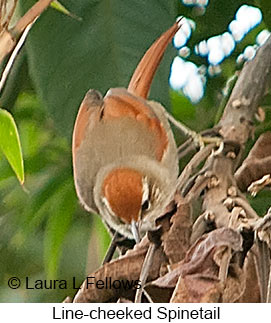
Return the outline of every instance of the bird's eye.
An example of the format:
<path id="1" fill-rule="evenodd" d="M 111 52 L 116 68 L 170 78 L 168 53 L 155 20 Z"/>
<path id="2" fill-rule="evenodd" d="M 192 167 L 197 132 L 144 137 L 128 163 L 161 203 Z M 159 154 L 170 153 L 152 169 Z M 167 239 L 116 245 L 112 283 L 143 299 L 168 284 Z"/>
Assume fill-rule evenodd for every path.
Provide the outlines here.
<path id="1" fill-rule="evenodd" d="M 148 210 L 150 206 L 150 204 L 149 200 L 145 200 L 142 205 L 141 208 L 142 211 Z"/>

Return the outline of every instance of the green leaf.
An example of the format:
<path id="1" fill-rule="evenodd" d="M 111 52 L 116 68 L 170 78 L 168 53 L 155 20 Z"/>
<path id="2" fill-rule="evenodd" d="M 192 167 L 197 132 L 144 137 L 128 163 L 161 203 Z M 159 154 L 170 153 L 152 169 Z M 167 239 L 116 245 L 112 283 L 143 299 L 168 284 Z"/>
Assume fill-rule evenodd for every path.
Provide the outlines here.
<path id="1" fill-rule="evenodd" d="M 34 228 L 39 226 L 41 222 L 47 213 L 48 208 L 52 203 L 52 201 L 57 200 L 58 202 L 58 192 L 66 181 L 70 178 L 70 174 L 65 171 L 60 171 L 56 174 L 52 174 L 43 184 L 40 188 L 39 187 L 31 197 L 31 202 L 25 209 L 25 215 L 24 213 L 25 221 L 25 228 L 30 231 Z"/>
<path id="2" fill-rule="evenodd" d="M 61 12 L 66 15 L 70 16 L 70 17 L 80 21 L 81 20 L 83 19 L 79 17 L 72 13 L 62 5 L 59 1 L 56 0 L 52 2 L 50 6 L 55 9 Z"/>
<path id="3" fill-rule="evenodd" d="M 11 114 L 7 110 L 0 109 L 0 149 L 4 154 L 19 180 L 22 185 L 24 181 L 24 170 L 22 152 L 20 141 L 16 125 L 14 120 Z"/>
<path id="4" fill-rule="evenodd" d="M 176 118 L 183 121 L 190 120 L 195 118 L 195 115 L 196 105 L 192 104 L 190 100 L 187 98 L 181 93 L 171 90 L 170 93 L 171 98 L 172 102 L 172 113 L 175 117 Z"/>
<path id="5" fill-rule="evenodd" d="M 267 212 L 267 211 L 270 206 L 270 191 L 266 190 L 261 190 L 256 197 L 247 196 L 248 200 L 250 203 L 252 207 L 257 213 L 260 216 L 264 216 Z"/>
<path id="6" fill-rule="evenodd" d="M 271 15 L 270 4 L 270 0 L 260 0 L 256 1 L 256 4 L 259 5 L 263 13 L 263 18 L 264 22 L 269 30 L 271 27 Z"/>
<path id="7" fill-rule="evenodd" d="M 178 11 L 178 1 L 153 0 L 144 1 L 98 0 L 62 1 L 63 5 L 68 4 L 69 10 L 82 17 L 82 21 L 72 20 L 54 10 L 49 9 L 43 13 L 31 30 L 26 43 L 30 75 L 39 95 L 55 120 L 58 128 L 64 134 L 70 136 L 72 132 L 74 121 L 80 104 L 86 92 L 91 88 L 97 89 L 104 94 L 111 87 L 127 87 L 129 80 L 139 61 L 145 52 L 156 39 L 175 22 Z M 151 91 L 150 98 L 157 100 L 169 108 L 170 103 L 168 89 L 168 79 L 171 61 L 177 52 L 171 44 L 168 49 L 154 80 Z M 24 12 L 32 5 L 33 1 L 20 1 Z"/>
<path id="8" fill-rule="evenodd" d="M 94 235 L 96 235 L 97 246 L 99 251 L 100 261 L 101 262 L 105 256 L 106 253 L 110 244 L 112 238 L 109 233 L 105 225 L 100 216 L 96 215 L 94 215 L 92 225 L 92 230 L 91 234 Z"/>
<path id="9" fill-rule="evenodd" d="M 70 179 L 63 183 L 61 188 L 57 194 L 51 199 L 51 203 L 48 209 L 50 213 L 45 233 L 44 246 L 45 246 L 44 253 L 45 263 L 47 276 L 50 278 L 56 277 L 57 272 L 63 243 L 67 233 L 70 227 L 73 215 L 77 204 L 75 202 L 76 197 L 73 184 Z"/>

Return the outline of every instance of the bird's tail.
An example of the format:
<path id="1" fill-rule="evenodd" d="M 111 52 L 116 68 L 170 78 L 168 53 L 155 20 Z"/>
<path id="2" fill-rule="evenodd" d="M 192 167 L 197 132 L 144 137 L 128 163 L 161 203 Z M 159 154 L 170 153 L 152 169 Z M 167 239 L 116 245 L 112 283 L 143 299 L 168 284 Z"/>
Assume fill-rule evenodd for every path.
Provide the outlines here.
<path id="1" fill-rule="evenodd" d="M 151 46 L 144 55 L 138 65 L 131 79 L 128 87 L 128 91 L 143 98 L 147 98 L 151 85 L 154 76 L 163 56 L 167 46 L 181 26 L 181 17 L 177 22 L 159 37 Z"/>

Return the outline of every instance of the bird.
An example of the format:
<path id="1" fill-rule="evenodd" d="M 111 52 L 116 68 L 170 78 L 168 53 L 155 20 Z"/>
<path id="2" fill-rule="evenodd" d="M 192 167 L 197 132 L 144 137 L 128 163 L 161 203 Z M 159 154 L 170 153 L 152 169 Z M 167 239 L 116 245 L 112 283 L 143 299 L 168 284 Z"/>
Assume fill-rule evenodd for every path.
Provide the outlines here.
<path id="1" fill-rule="evenodd" d="M 168 121 L 166 110 L 160 103 L 148 100 L 148 96 L 153 78 L 162 58 L 166 48 L 180 27 L 180 20 L 177 20 L 170 28 L 157 39 L 147 51 L 139 63 L 133 75 L 127 88 L 110 88 L 104 96 L 97 90 L 91 89 L 87 92 L 80 106 L 74 126 L 72 142 L 72 150 L 73 172 L 76 192 L 80 202 L 87 211 L 99 214 L 106 225 L 128 239 L 133 239 L 138 243 L 147 231 L 155 229 L 155 220 L 164 210 L 174 196 L 179 170 L 177 149 L 174 137 Z"/>

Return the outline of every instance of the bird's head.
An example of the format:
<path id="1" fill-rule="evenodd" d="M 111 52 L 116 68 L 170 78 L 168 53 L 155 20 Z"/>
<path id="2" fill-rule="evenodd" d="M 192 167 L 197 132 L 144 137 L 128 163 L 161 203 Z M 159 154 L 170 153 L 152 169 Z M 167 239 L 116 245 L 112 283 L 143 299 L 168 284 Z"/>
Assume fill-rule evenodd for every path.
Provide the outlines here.
<path id="1" fill-rule="evenodd" d="M 103 205 L 103 212 L 109 217 L 115 221 L 126 226 L 130 226 L 130 230 L 134 238 L 138 242 L 140 239 L 140 231 L 142 222 L 154 208 L 153 202 L 157 193 L 157 189 L 146 175 L 144 175 L 139 171 L 132 168 L 121 167 L 112 169 L 104 178 L 101 189 L 101 201 Z"/>

